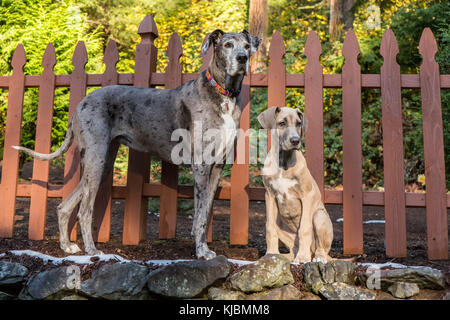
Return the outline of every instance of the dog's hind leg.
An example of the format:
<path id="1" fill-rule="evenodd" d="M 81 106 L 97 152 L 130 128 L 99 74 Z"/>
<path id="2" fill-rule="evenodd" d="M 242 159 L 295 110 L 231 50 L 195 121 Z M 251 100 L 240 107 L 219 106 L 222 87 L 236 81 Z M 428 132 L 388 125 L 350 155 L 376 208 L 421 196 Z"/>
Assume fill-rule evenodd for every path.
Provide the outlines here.
<path id="1" fill-rule="evenodd" d="M 331 260 L 328 254 L 330 250 L 333 238 L 333 229 L 331 221 L 325 209 L 320 209 L 315 212 L 313 216 L 314 240 L 315 244 L 314 257 L 313 261 L 326 263 Z"/>
<path id="2" fill-rule="evenodd" d="M 90 152 L 86 151 L 85 156 L 82 161 L 85 163 L 83 177 L 85 181 L 84 187 L 82 191 L 82 197 L 80 207 L 78 214 L 78 218 L 86 252 L 90 255 L 95 255 L 102 254 L 102 252 L 96 249 L 93 239 L 92 232 L 93 209 L 98 190 L 103 176 L 107 161 L 108 148 L 108 144 L 98 144 L 91 147 Z"/>
<path id="3" fill-rule="evenodd" d="M 69 238 L 68 229 L 68 224 L 71 214 L 75 208 L 81 200 L 82 196 L 83 184 L 83 180 L 81 180 L 73 192 L 59 205 L 57 209 L 59 229 L 60 235 L 60 247 L 64 252 L 73 254 L 81 251 L 77 244 L 70 242 Z"/>

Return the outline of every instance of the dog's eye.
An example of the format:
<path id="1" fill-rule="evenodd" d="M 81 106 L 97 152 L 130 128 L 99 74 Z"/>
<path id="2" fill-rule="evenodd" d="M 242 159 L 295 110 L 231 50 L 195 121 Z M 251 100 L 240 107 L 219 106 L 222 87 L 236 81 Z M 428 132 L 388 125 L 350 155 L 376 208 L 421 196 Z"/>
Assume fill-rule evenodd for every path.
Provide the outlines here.
<path id="1" fill-rule="evenodd" d="M 283 121 L 282 121 L 277 124 L 281 127 L 283 127 L 287 124 Z"/>
<path id="2" fill-rule="evenodd" d="M 231 42 L 225 43 L 224 47 L 225 46 L 227 48 L 233 48 L 233 44 Z"/>
<path id="3" fill-rule="evenodd" d="M 245 49 L 247 50 L 250 49 L 250 45 L 246 44 L 248 45 L 245 45 Z"/>
<path id="4" fill-rule="evenodd" d="M 297 121 L 296 126 L 299 127 L 303 124 L 299 121 Z"/>

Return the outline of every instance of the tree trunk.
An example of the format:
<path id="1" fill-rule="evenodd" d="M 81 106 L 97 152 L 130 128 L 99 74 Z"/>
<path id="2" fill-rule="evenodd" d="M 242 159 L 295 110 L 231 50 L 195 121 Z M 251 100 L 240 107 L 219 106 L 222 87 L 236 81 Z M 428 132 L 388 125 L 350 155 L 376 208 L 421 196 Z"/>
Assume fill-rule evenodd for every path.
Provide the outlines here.
<path id="1" fill-rule="evenodd" d="M 329 28 L 330 40 L 334 41 L 339 39 L 341 30 L 347 30 L 353 28 L 353 22 L 354 18 L 352 10 L 355 0 L 329 0 L 330 13 Z"/>
<path id="2" fill-rule="evenodd" d="M 249 27 L 249 31 L 251 35 L 256 36 L 262 39 L 261 43 L 258 50 L 252 58 L 250 67 L 251 67 L 252 72 L 261 72 L 267 65 L 267 36 L 268 14 L 267 0 L 250 0 Z"/>
<path id="3" fill-rule="evenodd" d="M 354 15 L 352 11 L 352 9 L 355 3 L 355 0 L 343 0 L 342 11 L 342 22 L 344 25 L 344 30 L 352 29 L 353 27 Z"/>
<path id="4" fill-rule="evenodd" d="M 339 37 L 339 32 L 340 16 L 341 8 L 340 1 L 338 0 L 330 0 L 330 12 L 329 29 L 330 41 L 334 41 L 338 39 Z"/>

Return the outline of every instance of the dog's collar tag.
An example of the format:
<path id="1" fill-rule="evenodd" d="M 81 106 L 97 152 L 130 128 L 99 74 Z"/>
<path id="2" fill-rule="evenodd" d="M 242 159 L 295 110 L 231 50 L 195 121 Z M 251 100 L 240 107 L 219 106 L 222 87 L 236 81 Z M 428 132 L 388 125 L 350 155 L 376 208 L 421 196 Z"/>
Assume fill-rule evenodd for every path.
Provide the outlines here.
<path id="1" fill-rule="evenodd" d="M 231 95 L 233 94 L 229 91 L 225 89 L 216 82 L 210 73 L 208 69 L 207 68 L 204 72 L 206 77 L 211 84 L 211 85 L 215 87 L 217 91 L 223 95 L 229 97 L 233 96 Z M 227 106 L 227 111 L 228 109 L 228 104 Z"/>

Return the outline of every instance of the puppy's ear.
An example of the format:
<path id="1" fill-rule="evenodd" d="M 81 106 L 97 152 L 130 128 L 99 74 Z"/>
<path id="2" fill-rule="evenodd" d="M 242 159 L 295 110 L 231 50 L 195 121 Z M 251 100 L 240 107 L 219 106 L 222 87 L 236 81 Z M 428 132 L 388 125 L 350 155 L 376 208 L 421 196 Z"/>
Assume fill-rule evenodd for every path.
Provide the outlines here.
<path id="1" fill-rule="evenodd" d="M 307 120 L 305 116 L 304 117 L 303 113 L 298 109 L 296 110 L 301 121 L 301 137 L 304 138 L 306 134 L 307 126 Z"/>
<path id="2" fill-rule="evenodd" d="M 266 110 L 260 114 L 258 115 L 257 119 L 261 125 L 264 129 L 270 129 L 275 127 L 275 123 L 277 114 L 280 112 L 280 107 L 276 106 L 277 107 L 273 106 L 274 107 L 270 107 Z"/>
<path id="3" fill-rule="evenodd" d="M 222 37 L 224 33 L 222 30 L 218 29 L 216 29 L 216 30 L 209 34 L 208 38 L 204 45 L 202 47 L 201 52 L 202 54 L 206 54 L 208 50 L 211 45 L 215 46 L 219 41 Z"/>
<path id="4" fill-rule="evenodd" d="M 250 55 L 253 55 L 257 51 L 260 44 L 262 40 L 259 37 L 253 36 L 252 37 L 248 31 L 244 29 L 242 32 L 247 38 L 250 44 Z"/>

